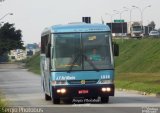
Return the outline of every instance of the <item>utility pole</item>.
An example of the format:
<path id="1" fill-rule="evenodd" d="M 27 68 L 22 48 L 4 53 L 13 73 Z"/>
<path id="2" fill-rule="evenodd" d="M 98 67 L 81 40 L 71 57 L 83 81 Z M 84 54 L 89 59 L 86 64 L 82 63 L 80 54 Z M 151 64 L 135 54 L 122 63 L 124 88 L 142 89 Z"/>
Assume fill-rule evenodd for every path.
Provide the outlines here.
<path id="1" fill-rule="evenodd" d="M 112 21 L 113 14 L 105 13 L 106 17 L 108 14 L 110 16 L 111 28 L 110 27 L 111 31 L 111 35 L 112 33 L 112 25 L 113 19 Z"/>
<path id="2" fill-rule="evenodd" d="M 131 6 L 135 8 L 136 8 L 140 11 L 141 17 L 141 24 L 142 32 L 144 32 L 143 29 L 143 25 L 144 27 L 143 22 L 143 14 L 146 8 L 152 7 L 150 6 L 152 5 L 148 5 L 148 6 L 141 8 L 137 6 Z"/>
<path id="3" fill-rule="evenodd" d="M 120 19 L 121 23 L 120 21 L 121 25 L 121 30 L 122 28 L 121 37 L 123 43 L 123 32 L 124 34 L 123 26 L 124 21 L 123 23 L 122 21 L 122 15 L 125 11 L 129 11 L 127 10 L 118 11 L 116 10 L 112 10 L 116 12 L 120 15 Z"/>

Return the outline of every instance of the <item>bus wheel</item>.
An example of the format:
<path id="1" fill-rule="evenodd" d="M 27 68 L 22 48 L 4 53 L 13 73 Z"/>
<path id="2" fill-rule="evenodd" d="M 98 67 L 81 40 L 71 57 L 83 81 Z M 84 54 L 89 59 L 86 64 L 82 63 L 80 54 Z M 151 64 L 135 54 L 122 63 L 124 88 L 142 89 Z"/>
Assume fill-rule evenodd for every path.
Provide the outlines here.
<path id="1" fill-rule="evenodd" d="M 46 101 L 51 100 L 51 97 L 49 95 L 45 94 L 45 100 L 48 100 Z"/>
<path id="2" fill-rule="evenodd" d="M 53 99 L 52 100 L 53 104 L 60 104 L 60 98 L 55 98 Z"/>
<path id="3" fill-rule="evenodd" d="M 107 97 L 101 97 L 101 102 L 104 103 L 108 103 L 109 101 L 109 96 Z"/>

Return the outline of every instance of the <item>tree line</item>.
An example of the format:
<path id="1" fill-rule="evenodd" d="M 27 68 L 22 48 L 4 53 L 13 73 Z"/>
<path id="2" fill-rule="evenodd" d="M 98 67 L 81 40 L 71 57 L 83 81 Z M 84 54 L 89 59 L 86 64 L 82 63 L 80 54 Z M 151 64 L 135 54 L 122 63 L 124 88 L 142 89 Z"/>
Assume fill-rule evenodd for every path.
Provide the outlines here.
<path id="1" fill-rule="evenodd" d="M 2 24 L 4 25 L 0 27 L 0 56 L 4 54 L 9 52 L 10 50 L 17 49 L 21 49 L 25 48 L 23 46 L 22 35 L 22 31 L 18 29 L 17 31 L 16 28 L 15 29 L 14 24 L 6 23 L 4 24 Z"/>

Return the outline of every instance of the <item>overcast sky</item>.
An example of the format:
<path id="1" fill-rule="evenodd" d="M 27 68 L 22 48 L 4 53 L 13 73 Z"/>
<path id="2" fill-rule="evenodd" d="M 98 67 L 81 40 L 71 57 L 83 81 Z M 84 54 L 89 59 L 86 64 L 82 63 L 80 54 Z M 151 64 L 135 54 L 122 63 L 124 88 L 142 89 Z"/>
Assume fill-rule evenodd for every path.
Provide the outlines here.
<path id="1" fill-rule="evenodd" d="M 92 20 L 92 23 L 101 23 L 101 16 L 105 22 L 109 22 L 111 21 L 110 16 L 105 14 L 107 13 L 114 14 L 113 10 L 115 10 L 122 11 L 124 6 L 130 8 L 134 5 L 140 7 L 138 8 L 142 9 L 150 4 L 152 6 L 150 8 L 146 8 L 143 12 L 143 21 L 145 25 L 149 23 L 149 22 L 153 20 L 156 24 L 156 28 L 160 28 L 160 13 L 158 13 L 160 10 L 160 0 L 5 0 L 4 2 L 0 3 L 0 18 L 2 17 L 7 13 L 14 13 L 13 17 L 9 15 L 2 20 L 0 20 L 0 22 L 5 22 L 14 23 L 16 28 L 22 30 L 23 35 L 22 40 L 26 43 L 35 43 L 33 42 L 39 43 L 40 41 L 40 37 L 42 30 L 46 27 L 51 26 L 57 24 L 66 24 L 70 22 L 80 22 L 82 17 L 85 16 L 91 16 Z M 132 10 L 132 21 L 140 21 L 141 17 L 140 16 L 140 11 L 141 10 L 136 9 Z M 129 21 L 129 11 L 127 11 L 122 14 L 122 18 L 126 21 Z M 117 14 L 113 16 L 113 20 L 115 19 L 119 19 L 121 15 Z"/>

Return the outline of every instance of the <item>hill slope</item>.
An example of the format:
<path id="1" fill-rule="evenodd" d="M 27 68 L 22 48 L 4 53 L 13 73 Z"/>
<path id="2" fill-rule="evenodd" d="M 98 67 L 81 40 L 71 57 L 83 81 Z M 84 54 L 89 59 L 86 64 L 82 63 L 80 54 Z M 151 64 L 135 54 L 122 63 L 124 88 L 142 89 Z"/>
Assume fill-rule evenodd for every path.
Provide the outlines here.
<path id="1" fill-rule="evenodd" d="M 136 73 L 138 72 L 142 73 L 146 72 L 155 73 L 160 72 L 160 39 L 148 39 L 138 40 L 132 39 L 134 40 L 123 40 L 123 43 L 122 40 L 117 41 L 117 42 L 120 46 L 120 56 L 116 58 L 116 68 L 117 72 L 121 72 L 125 73 L 132 72 Z"/>
<path id="2" fill-rule="evenodd" d="M 119 44 L 120 48 L 120 56 L 118 57 L 116 57 L 116 77 L 115 83 L 116 81 L 116 87 L 119 88 L 129 89 L 141 91 L 148 93 L 160 93 L 160 48 L 160 39 L 150 39 L 136 40 L 132 39 L 134 40 L 122 40 L 118 40 L 117 43 Z"/>

